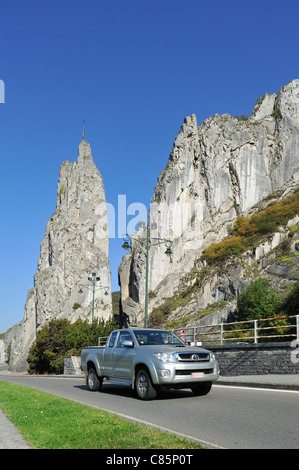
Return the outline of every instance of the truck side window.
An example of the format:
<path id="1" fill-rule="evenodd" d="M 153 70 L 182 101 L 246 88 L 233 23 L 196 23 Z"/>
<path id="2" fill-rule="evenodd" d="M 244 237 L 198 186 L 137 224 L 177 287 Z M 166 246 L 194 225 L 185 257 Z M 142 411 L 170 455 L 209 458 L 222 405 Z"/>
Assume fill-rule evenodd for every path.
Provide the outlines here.
<path id="1" fill-rule="evenodd" d="M 114 345 L 117 333 L 117 331 L 113 332 L 111 333 L 113 334 L 111 334 L 109 342 L 108 347 L 112 348 Z"/>
<path id="2" fill-rule="evenodd" d="M 130 333 L 126 332 L 121 332 L 119 335 L 119 336 L 116 347 L 121 347 L 121 343 L 124 341 L 128 340 L 132 341 L 132 335 L 131 337 Z"/>

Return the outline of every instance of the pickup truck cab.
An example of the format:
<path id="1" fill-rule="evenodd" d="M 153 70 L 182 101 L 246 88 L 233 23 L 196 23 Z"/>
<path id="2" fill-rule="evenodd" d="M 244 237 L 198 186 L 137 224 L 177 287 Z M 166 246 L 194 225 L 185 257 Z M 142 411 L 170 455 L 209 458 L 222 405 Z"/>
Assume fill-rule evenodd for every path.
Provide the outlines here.
<path id="1" fill-rule="evenodd" d="M 101 390 L 103 379 L 121 381 L 130 384 L 140 399 L 147 400 L 155 398 L 159 390 L 172 389 L 190 388 L 195 395 L 205 395 L 211 390 L 212 382 L 219 378 L 219 368 L 213 353 L 198 347 L 190 347 L 171 331 L 152 329 L 129 329 L 114 330 L 109 336 L 105 346 L 93 346 L 82 349 L 81 356 L 81 368 L 85 373 L 86 383 L 91 391 Z"/>

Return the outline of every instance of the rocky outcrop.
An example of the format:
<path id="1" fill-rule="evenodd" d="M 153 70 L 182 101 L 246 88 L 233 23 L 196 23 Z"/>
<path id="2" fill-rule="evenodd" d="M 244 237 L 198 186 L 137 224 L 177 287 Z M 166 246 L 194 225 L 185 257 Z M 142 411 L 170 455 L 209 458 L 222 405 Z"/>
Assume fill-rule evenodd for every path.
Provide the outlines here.
<path id="1" fill-rule="evenodd" d="M 101 279 L 95 285 L 94 317 L 108 319 L 112 313 L 111 290 L 111 278 L 108 255 L 108 227 L 104 186 L 101 175 L 94 163 L 89 145 L 84 139 L 79 146 L 79 155 L 75 162 L 64 161 L 60 169 L 56 203 L 56 210 L 47 224 L 45 236 L 41 244 L 40 255 L 37 268 L 37 272 L 34 278 L 34 286 L 28 293 L 25 308 L 23 321 L 11 329 L 6 336 L 6 342 L 11 343 L 11 350 L 10 369 L 16 371 L 22 371 L 28 369 L 26 360 L 30 346 L 35 338 L 37 330 L 53 319 L 67 318 L 72 322 L 79 318 L 92 320 L 93 282 L 87 279 L 94 273 Z"/>
<path id="2" fill-rule="evenodd" d="M 299 182 L 299 81 L 292 81 L 278 91 L 277 95 L 265 95 L 258 100 L 250 117 L 241 119 L 227 114 L 210 117 L 198 128 L 195 114 L 186 118 L 174 143 L 167 165 L 158 178 L 149 213 L 149 222 L 152 238 L 172 240 L 172 257 L 165 256 L 165 244 L 151 246 L 149 257 L 150 274 L 149 278 L 150 304 L 149 311 L 177 292 L 184 277 L 193 270 L 204 249 L 213 242 L 218 242 L 227 236 L 229 228 L 239 215 L 246 215 L 255 211 L 261 204 L 269 202 L 269 198 L 284 197 L 295 189 Z M 140 244 L 134 243 L 132 252 L 124 257 L 119 273 L 123 311 L 142 326 L 144 313 L 145 271 L 145 250 Z M 204 308 L 212 297 L 212 290 L 207 284 L 202 307 Z M 144 236 L 142 227 L 133 237 Z"/>

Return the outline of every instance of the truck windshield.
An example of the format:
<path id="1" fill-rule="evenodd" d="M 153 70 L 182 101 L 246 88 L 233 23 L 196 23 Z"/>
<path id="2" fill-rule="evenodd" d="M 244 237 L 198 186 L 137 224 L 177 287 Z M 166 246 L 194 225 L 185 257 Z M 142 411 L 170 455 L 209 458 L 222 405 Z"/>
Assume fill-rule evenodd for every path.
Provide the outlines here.
<path id="1" fill-rule="evenodd" d="M 187 344 L 177 336 L 173 332 L 161 330 L 134 330 L 134 334 L 137 340 L 139 345 L 169 345 L 184 346 Z"/>

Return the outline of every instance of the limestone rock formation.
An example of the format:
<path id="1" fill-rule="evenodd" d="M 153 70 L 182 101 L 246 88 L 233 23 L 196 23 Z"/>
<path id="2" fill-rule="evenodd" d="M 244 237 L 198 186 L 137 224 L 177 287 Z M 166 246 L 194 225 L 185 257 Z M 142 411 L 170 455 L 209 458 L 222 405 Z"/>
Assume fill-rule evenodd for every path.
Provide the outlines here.
<path id="1" fill-rule="evenodd" d="M 258 100 L 250 117 L 241 119 L 228 114 L 211 116 L 198 128 L 195 114 L 186 118 L 175 141 L 166 166 L 158 178 L 149 213 L 149 222 L 152 237 L 172 240 L 172 253 L 170 258 L 165 255 L 165 244 L 150 247 L 149 261 L 150 271 L 149 282 L 150 304 L 149 311 L 173 295 L 179 288 L 183 278 L 193 269 L 204 248 L 214 242 L 218 242 L 227 236 L 229 228 L 239 215 L 246 215 L 255 211 L 259 203 L 278 191 L 281 197 L 293 191 L 299 184 L 299 81 L 294 80 L 280 89 L 277 95 L 266 94 Z M 121 290 L 122 308 L 132 322 L 142 325 L 144 314 L 145 268 L 145 252 L 140 244 L 134 243 L 132 252 L 124 257 L 119 272 Z M 213 288 L 207 285 L 205 294 L 202 298 L 202 308 L 213 301 Z M 144 236 L 142 227 L 134 236 Z"/>
<path id="2" fill-rule="evenodd" d="M 95 165 L 92 157 L 90 145 L 83 139 L 79 146 L 79 155 L 75 162 L 64 161 L 60 169 L 56 203 L 56 210 L 47 224 L 45 236 L 41 244 L 36 276 L 34 276 L 34 286 L 28 293 L 25 308 L 23 321 L 7 332 L 6 342 L 11 342 L 11 354 L 10 369 L 16 371 L 22 371 L 27 369 L 26 360 L 29 348 L 36 336 L 36 331 L 52 319 L 68 318 L 73 323 L 77 318 L 92 320 L 93 282 L 87 279 L 94 273 L 101 279 L 95 285 L 94 318 L 108 319 L 112 313 L 111 288 L 111 277 L 108 254 L 108 225 L 105 194 L 102 177 Z"/>

